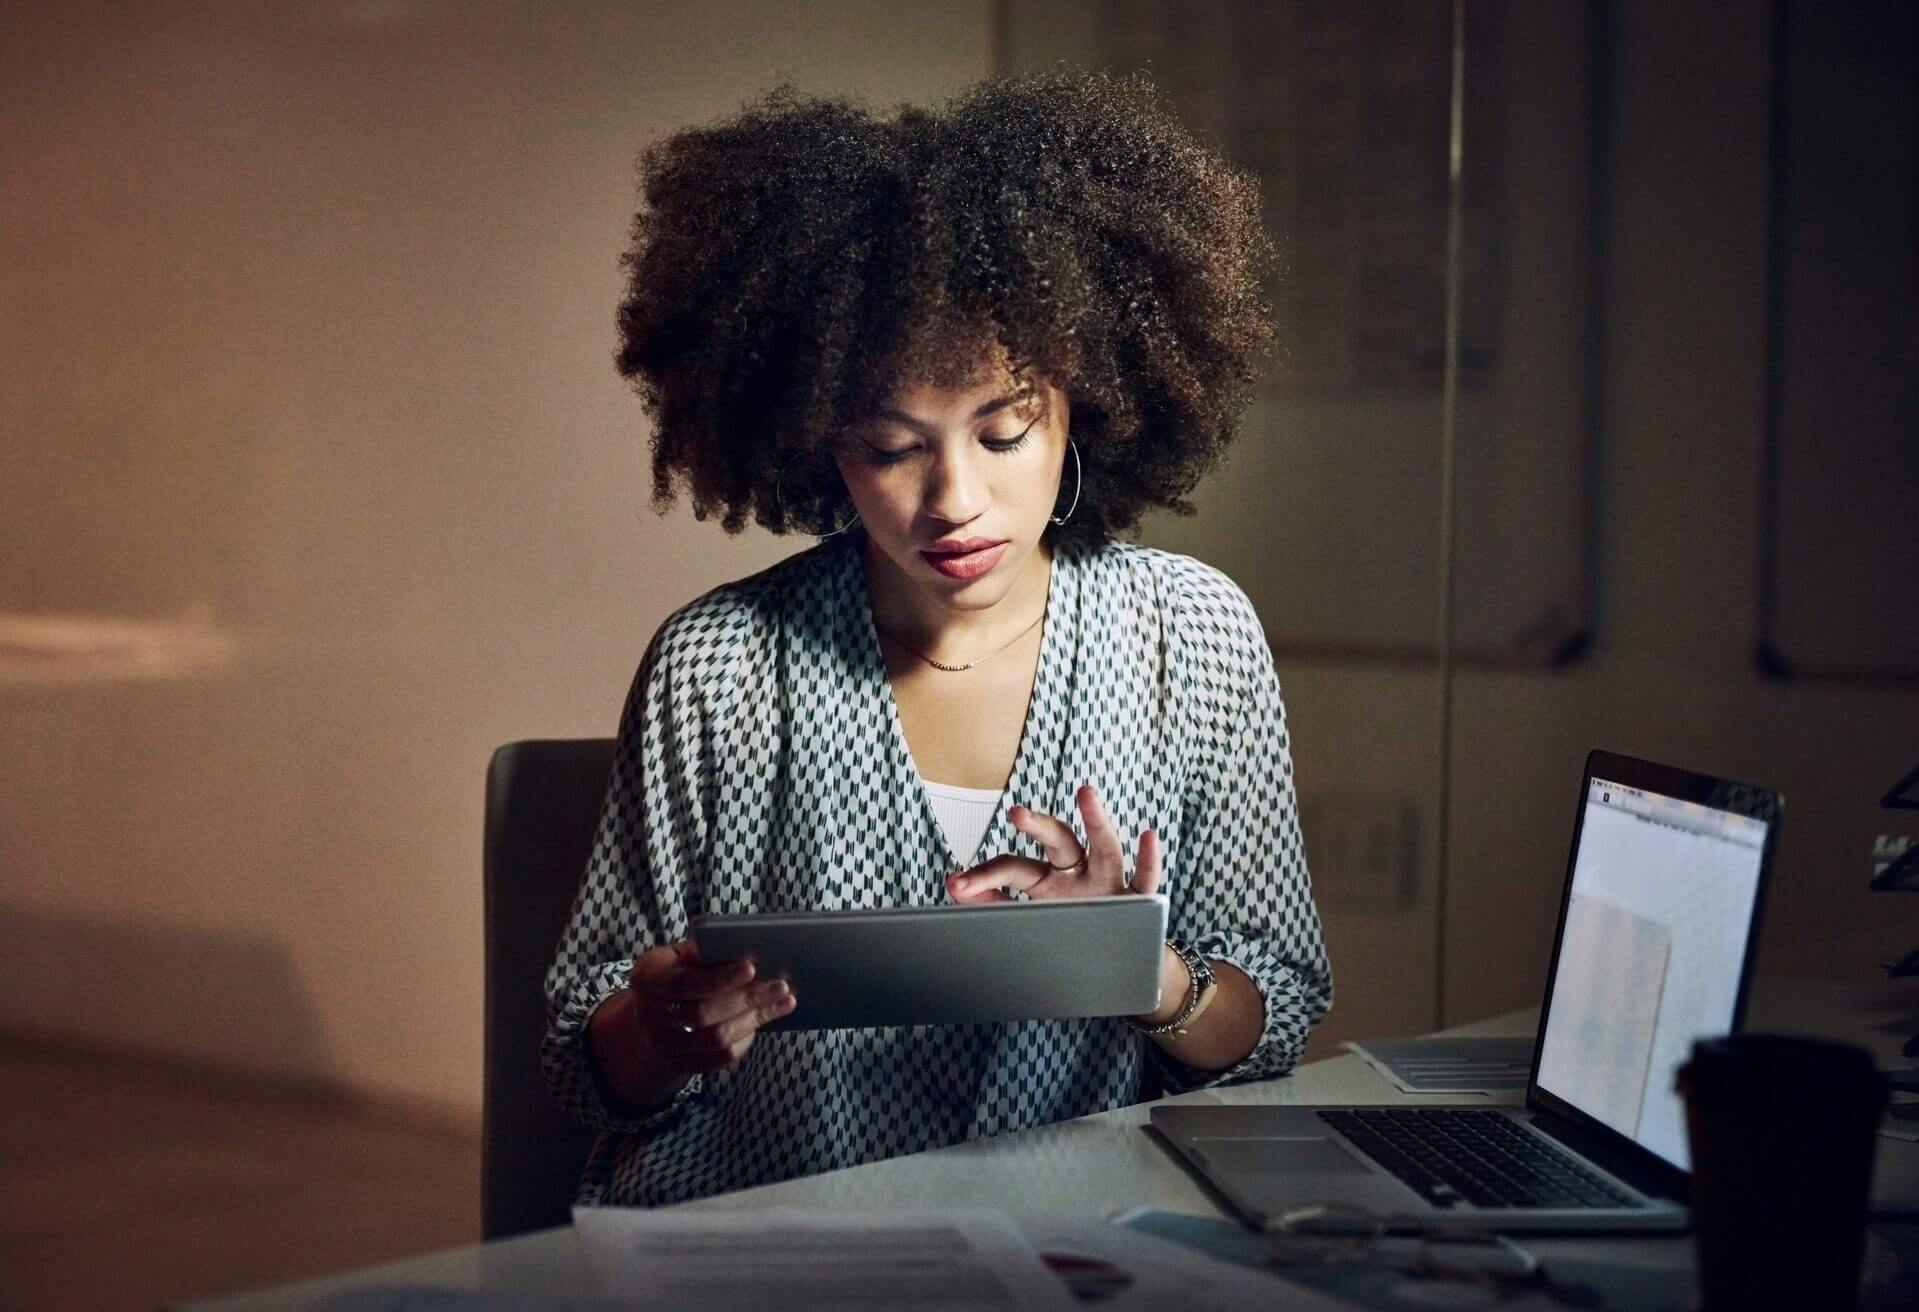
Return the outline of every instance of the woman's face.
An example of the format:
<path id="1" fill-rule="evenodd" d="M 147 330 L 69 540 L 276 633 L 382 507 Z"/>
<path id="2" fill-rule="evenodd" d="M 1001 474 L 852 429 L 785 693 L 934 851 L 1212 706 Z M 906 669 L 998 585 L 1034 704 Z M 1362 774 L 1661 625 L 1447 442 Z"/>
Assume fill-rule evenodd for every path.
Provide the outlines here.
<path id="1" fill-rule="evenodd" d="M 995 605 L 1048 559 L 1038 551 L 1042 534 L 1054 512 L 1068 440 L 1068 404 L 1064 392 L 1039 379 L 1017 380 L 1003 366 L 983 369 L 973 384 L 950 390 L 922 384 L 898 388 L 874 417 L 849 429 L 837 452 L 837 465 L 871 543 L 870 561 L 912 595 L 908 603 L 977 612 Z"/>

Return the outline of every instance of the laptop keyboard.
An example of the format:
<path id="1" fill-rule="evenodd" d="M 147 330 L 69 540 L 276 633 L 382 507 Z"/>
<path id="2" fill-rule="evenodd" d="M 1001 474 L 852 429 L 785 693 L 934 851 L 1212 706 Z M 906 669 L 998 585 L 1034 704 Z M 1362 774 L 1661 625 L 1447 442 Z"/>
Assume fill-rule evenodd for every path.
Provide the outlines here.
<path id="1" fill-rule="evenodd" d="M 1556 1145 L 1515 1125 L 1508 1117 L 1494 1111 L 1425 1108 L 1381 1110 L 1325 1110 L 1317 1114 L 1385 1168 L 1438 1208 L 1451 1208 L 1463 1202 L 1486 1208 L 1638 1208 L 1643 1206 Z"/>

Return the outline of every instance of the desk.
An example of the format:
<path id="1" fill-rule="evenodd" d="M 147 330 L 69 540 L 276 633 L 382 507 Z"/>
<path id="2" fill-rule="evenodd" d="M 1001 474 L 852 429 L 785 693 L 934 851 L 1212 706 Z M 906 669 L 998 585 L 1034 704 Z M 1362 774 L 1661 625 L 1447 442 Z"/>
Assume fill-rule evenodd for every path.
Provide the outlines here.
<path id="1" fill-rule="evenodd" d="M 745 1210 L 780 1205 L 857 1208 L 999 1207 L 1027 1227 L 1068 1219 L 1099 1219 L 1124 1206 L 1140 1205 L 1210 1215 L 1220 1208 L 1204 1186 L 1145 1128 L 1150 1105 L 1141 1104 L 1027 1131 L 683 1204 L 700 1210 Z M 563 1227 L 487 1244 L 469 1246 L 304 1283 L 185 1306 L 181 1312 L 302 1312 L 337 1293 L 379 1285 L 422 1284 L 461 1289 L 555 1295 L 587 1293 L 572 1231 Z M 1898 1050 L 1886 1013 L 1903 995 L 1809 981 L 1763 980 L 1757 983 L 1750 1027 L 1819 1033 Z M 1286 1078 L 1177 1096 L 1178 1103 L 1340 1104 L 1432 1102 L 1434 1095 L 1404 1095 L 1357 1057 L 1344 1054 L 1303 1065 Z M 1693 1256 L 1689 1237 L 1528 1240 L 1526 1245 L 1546 1260 L 1599 1255 L 1639 1271 L 1649 1280 L 1683 1284 Z M 1450 1035 L 1530 1036 L 1536 1028 L 1536 1010 L 1525 1010 L 1449 1030 Z M 1919 1145 L 1883 1142 L 1904 1168 L 1919 1169 Z M 1524 1100 L 1515 1094 L 1485 1098 L 1487 1105 Z"/>

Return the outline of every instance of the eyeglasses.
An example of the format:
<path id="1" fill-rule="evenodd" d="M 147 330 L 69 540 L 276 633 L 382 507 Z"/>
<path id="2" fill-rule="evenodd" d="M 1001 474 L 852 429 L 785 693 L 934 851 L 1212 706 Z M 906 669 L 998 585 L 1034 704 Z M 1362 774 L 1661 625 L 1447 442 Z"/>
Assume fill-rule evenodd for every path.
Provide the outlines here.
<path id="1" fill-rule="evenodd" d="M 1438 1225 L 1407 1233 L 1390 1233 L 1385 1219 L 1364 1209 L 1340 1204 L 1325 1204 L 1285 1211 L 1268 1220 L 1263 1228 L 1269 1244 L 1268 1262 L 1277 1267 L 1360 1265 L 1401 1272 L 1410 1276 L 1467 1282 L 1503 1293 L 1522 1287 L 1539 1287 L 1551 1292 L 1550 1281 L 1537 1257 L 1505 1236 L 1463 1226 Z"/>

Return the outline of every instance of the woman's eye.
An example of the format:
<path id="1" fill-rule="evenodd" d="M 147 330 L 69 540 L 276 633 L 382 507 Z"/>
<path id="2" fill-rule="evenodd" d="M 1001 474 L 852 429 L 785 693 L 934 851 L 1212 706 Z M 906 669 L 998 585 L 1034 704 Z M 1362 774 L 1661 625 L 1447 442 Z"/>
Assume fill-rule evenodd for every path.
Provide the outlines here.
<path id="1" fill-rule="evenodd" d="M 998 439 L 982 439 L 982 444 L 988 449 L 997 453 L 1007 453 L 1018 449 L 1026 445 L 1033 425 L 1029 423 L 1025 429 L 1010 437 Z"/>
<path id="2" fill-rule="evenodd" d="M 895 448 L 885 448 L 867 440 L 860 440 L 858 454 L 865 463 L 882 467 L 897 464 L 922 449 L 917 445 Z M 1036 420 L 1017 433 L 1003 438 L 980 438 L 981 445 L 991 452 L 1003 454 L 1018 450 L 1027 444 Z"/>

